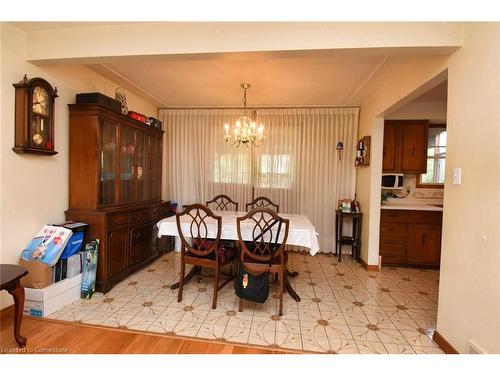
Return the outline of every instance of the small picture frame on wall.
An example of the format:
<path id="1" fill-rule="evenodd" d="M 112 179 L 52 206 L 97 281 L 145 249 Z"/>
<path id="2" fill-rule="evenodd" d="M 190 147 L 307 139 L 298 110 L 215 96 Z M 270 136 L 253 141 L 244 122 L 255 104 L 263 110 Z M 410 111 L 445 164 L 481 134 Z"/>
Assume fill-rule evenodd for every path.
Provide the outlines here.
<path id="1" fill-rule="evenodd" d="M 356 153 L 355 166 L 369 166 L 370 164 L 370 149 L 371 137 L 369 136 L 364 136 L 358 141 L 356 149 Z"/>

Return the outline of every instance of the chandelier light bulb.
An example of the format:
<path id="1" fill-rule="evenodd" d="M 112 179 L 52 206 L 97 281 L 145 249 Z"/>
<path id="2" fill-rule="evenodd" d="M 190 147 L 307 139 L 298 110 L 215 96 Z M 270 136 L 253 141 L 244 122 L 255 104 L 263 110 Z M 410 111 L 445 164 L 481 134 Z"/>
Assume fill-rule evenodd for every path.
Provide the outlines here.
<path id="1" fill-rule="evenodd" d="M 246 91 L 250 88 L 250 84 L 246 83 L 243 83 L 239 86 L 244 90 L 242 102 L 244 106 L 243 111 L 243 115 L 234 122 L 232 133 L 234 134 L 232 140 L 229 132 L 230 124 L 224 124 L 225 133 L 224 138 L 227 144 L 230 142 L 237 147 L 242 143 L 246 145 L 247 147 L 252 145 L 257 146 L 263 143 L 264 137 L 264 124 L 257 125 L 255 120 L 256 114 L 255 109 L 250 117 L 246 115 Z"/>

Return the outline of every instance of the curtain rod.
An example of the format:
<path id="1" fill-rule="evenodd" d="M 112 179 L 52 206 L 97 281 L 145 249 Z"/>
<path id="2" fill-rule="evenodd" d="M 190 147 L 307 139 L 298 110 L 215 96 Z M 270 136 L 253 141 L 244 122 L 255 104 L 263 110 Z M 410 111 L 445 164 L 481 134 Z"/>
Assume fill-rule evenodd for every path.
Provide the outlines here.
<path id="1" fill-rule="evenodd" d="M 304 109 L 327 108 L 361 108 L 361 106 L 349 106 L 333 105 L 331 106 L 287 106 L 289 107 L 283 106 L 279 106 L 257 107 L 247 107 L 247 109 Z M 210 107 L 166 107 L 158 108 L 158 110 L 181 109 L 243 109 L 243 107 Z"/>

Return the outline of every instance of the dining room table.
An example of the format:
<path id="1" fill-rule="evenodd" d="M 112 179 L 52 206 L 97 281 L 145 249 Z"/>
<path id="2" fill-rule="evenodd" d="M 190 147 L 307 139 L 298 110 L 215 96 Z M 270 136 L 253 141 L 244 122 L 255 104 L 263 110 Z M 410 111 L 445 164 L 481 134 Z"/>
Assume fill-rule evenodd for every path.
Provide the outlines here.
<path id="1" fill-rule="evenodd" d="M 289 220 L 289 230 L 286 244 L 306 248 L 313 257 L 319 250 L 318 234 L 313 224 L 306 215 L 280 213 L 279 215 L 284 218 Z M 237 222 L 237 218 L 245 216 L 248 212 L 240 211 L 214 211 L 214 213 L 222 218 L 222 223 L 220 239 L 238 241 Z M 177 229 L 176 215 L 162 219 L 157 223 L 158 231 L 158 237 L 165 236 L 172 236 L 179 237 L 178 227 Z M 252 233 L 255 223 L 247 222 L 241 222 L 241 233 L 243 241 L 252 241 Z M 205 218 L 207 234 L 206 237 L 215 239 L 217 236 L 217 221 L 212 218 Z M 298 302 L 300 301 L 300 297 L 291 286 L 287 277 L 294 277 L 298 276 L 298 272 L 288 271 L 285 280 L 285 288 L 292 298 Z M 188 215 L 181 216 L 181 229 L 184 234 L 189 233 L 192 220 Z M 185 282 L 189 281 L 195 272 L 194 270 L 185 277 Z M 282 243 L 284 233 L 281 233 L 276 242 Z M 172 289 L 178 288 L 178 283 L 172 284 Z"/>

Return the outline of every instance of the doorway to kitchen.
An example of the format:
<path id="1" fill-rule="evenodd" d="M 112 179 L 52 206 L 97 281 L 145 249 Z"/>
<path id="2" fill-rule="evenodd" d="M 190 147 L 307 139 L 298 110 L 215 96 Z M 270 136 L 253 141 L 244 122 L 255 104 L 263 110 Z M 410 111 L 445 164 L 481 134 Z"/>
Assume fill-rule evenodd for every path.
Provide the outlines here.
<path id="1" fill-rule="evenodd" d="M 439 271 L 440 267 L 445 173 L 447 140 L 447 80 L 445 76 L 440 83 L 393 111 L 385 114 L 381 179 L 381 202 L 379 240 L 379 257 L 383 273 L 392 270 L 405 270 L 410 273 L 388 293 L 404 311 L 409 324 L 422 335 L 432 338 L 436 327 L 438 303 Z"/>

